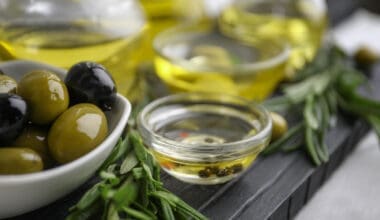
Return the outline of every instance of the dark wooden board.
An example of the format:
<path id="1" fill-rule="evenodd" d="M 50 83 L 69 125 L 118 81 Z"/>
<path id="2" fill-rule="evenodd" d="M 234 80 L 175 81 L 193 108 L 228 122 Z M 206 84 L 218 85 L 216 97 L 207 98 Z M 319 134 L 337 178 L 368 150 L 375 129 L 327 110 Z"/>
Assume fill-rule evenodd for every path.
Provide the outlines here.
<path id="1" fill-rule="evenodd" d="M 312 165 L 302 152 L 296 152 L 289 154 L 277 154 L 264 158 L 259 158 L 251 168 L 239 178 L 225 184 L 210 186 L 202 186 L 183 183 L 163 173 L 163 180 L 166 187 L 190 204 L 212 219 L 220 220 L 227 219 L 246 219 L 253 220 L 258 219 L 283 220 L 292 219 L 314 194 L 319 188 L 331 175 L 367 132 L 369 128 L 365 123 L 345 117 L 339 117 L 336 127 L 328 135 L 327 140 L 331 157 L 328 163 L 316 168 Z M 48 206 L 27 214 L 14 218 L 14 220 L 25 219 L 64 219 L 69 208 L 76 203 L 86 190 L 94 184 L 97 180 L 93 178 L 71 194 Z M 334 13 L 330 15 L 334 24 L 335 23 L 354 10 L 358 6 L 358 1 L 329 0 L 329 6 Z M 373 83 L 380 86 L 380 77 L 373 76 Z M 380 98 L 380 89 L 376 93 Z"/>
<path id="2" fill-rule="evenodd" d="M 338 125 L 329 133 L 327 141 L 329 145 L 331 158 L 329 162 L 322 166 L 315 168 L 301 151 L 289 154 L 277 154 L 264 158 L 259 158 L 251 168 L 241 177 L 225 184 L 212 186 L 202 186 L 183 183 L 165 174 L 163 176 L 163 180 L 167 188 L 209 217 L 216 220 L 231 219 L 264 220 L 262 219 L 278 220 L 291 219 L 303 206 L 306 203 L 349 153 L 368 130 L 367 125 L 360 121 L 352 122 L 351 120 L 341 117 L 338 121 Z M 90 187 L 97 181 L 94 178 L 66 197 L 48 206 L 14 219 L 63 219 L 67 215 L 67 211 L 81 196 Z"/>

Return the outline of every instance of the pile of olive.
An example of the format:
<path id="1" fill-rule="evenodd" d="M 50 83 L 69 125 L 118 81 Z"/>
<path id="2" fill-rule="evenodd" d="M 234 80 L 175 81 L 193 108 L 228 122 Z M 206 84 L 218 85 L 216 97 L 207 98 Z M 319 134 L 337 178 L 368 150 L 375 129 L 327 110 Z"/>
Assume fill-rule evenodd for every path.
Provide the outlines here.
<path id="1" fill-rule="evenodd" d="M 90 62 L 82 62 L 71 66 L 63 82 L 58 76 L 51 72 L 43 70 L 37 70 L 25 74 L 18 83 L 13 79 L 0 71 L 0 174 L 18 174 L 36 172 L 53 167 L 57 164 L 67 163 L 76 159 L 91 151 L 103 141 L 108 133 L 107 120 L 103 111 L 108 111 L 112 108 L 116 100 L 116 88 L 113 79 L 104 67 L 98 64 Z"/>

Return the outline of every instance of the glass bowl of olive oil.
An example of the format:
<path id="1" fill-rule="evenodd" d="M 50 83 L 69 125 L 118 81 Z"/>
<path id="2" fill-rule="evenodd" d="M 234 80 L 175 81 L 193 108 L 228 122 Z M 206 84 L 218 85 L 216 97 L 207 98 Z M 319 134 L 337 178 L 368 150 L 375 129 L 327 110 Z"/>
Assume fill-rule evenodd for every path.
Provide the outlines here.
<path id="1" fill-rule="evenodd" d="M 272 122 L 266 110 L 260 106 L 238 97 L 215 93 L 182 93 L 161 98 L 147 105 L 139 114 L 137 124 L 145 145 L 149 147 L 152 153 L 162 168 L 169 174 L 178 179 L 189 183 L 209 185 L 222 183 L 230 180 L 240 175 L 253 163 L 258 155 L 267 145 L 270 140 L 272 126 Z"/>
<path id="2" fill-rule="evenodd" d="M 286 43 L 280 39 L 278 40 L 270 40 L 262 38 L 256 38 L 254 43 L 247 44 L 228 37 L 220 33 L 219 28 L 209 24 L 200 24 L 196 26 L 178 26 L 160 33 L 155 39 L 153 43 L 156 54 L 154 61 L 157 74 L 168 87 L 174 92 L 215 92 L 239 96 L 252 100 L 262 100 L 270 95 L 277 85 L 284 77 L 284 72 L 285 64 L 289 54 L 289 49 Z"/>
<path id="3" fill-rule="evenodd" d="M 287 76 L 291 78 L 297 70 L 301 69 L 305 64 L 313 59 L 322 41 L 327 24 L 326 5 L 325 0 L 240 0 L 235 2 L 223 12 L 219 18 L 219 27 L 223 33 L 238 40 L 242 40 L 249 43 L 258 37 L 265 38 L 286 39 L 291 47 L 291 54 L 286 67 Z"/>

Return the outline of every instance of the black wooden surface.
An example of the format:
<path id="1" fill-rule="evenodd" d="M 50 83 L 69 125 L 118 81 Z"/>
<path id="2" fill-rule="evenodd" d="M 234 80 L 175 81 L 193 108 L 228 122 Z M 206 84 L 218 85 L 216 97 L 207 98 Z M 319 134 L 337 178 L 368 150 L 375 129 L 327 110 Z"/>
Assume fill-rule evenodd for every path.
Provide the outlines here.
<path id="1" fill-rule="evenodd" d="M 253 220 L 258 219 L 283 220 L 292 219 L 305 204 L 352 150 L 368 130 L 368 126 L 360 121 L 354 121 L 348 118 L 340 117 L 337 126 L 329 133 L 327 140 L 331 157 L 328 163 L 315 169 L 302 152 L 297 152 L 289 154 L 277 154 L 264 158 L 259 158 L 251 168 L 240 178 L 222 185 L 208 186 L 202 186 L 183 183 L 167 175 L 162 175 L 166 187 L 210 218 L 218 220 L 229 219 L 246 219 Z M 92 179 L 66 197 L 48 206 L 27 214 L 12 219 L 63 219 L 67 214 L 67 210 L 82 196 L 85 191 L 95 183 L 97 179 Z M 333 23 L 340 21 L 343 17 L 355 10 L 359 3 L 353 0 L 329 0 L 330 16 Z M 374 81 L 375 85 L 380 85 L 380 80 L 375 76 Z M 380 98 L 380 89 L 377 93 Z"/>
<path id="2" fill-rule="evenodd" d="M 264 158 L 259 158 L 251 168 L 244 175 L 237 179 L 222 185 L 208 186 L 202 186 L 183 183 L 167 175 L 163 174 L 163 180 L 167 188 L 212 219 L 220 220 L 227 219 L 234 219 L 261 220 L 266 219 L 275 220 L 279 219 L 283 220 L 292 218 L 331 174 L 367 131 L 367 126 L 363 123 L 359 121 L 353 123 L 348 119 L 340 118 L 339 122 L 337 127 L 328 134 L 328 141 L 331 155 L 330 162 L 318 168 L 314 168 L 307 158 L 301 152 L 297 152 L 289 154 L 278 154 Z M 25 215 L 13 219 L 64 219 L 67 213 L 68 208 L 74 204 L 81 196 L 84 192 L 96 182 L 96 179 L 92 179 L 70 195 L 48 206 Z"/>

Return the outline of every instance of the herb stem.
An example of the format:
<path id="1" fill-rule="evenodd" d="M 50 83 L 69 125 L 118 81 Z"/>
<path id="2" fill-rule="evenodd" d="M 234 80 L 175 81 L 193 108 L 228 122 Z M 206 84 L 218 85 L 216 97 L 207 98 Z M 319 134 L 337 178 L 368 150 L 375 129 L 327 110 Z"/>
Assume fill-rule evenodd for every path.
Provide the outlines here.
<path id="1" fill-rule="evenodd" d="M 318 166 L 322 163 L 321 162 L 319 158 L 317 153 L 315 144 L 313 136 L 313 132 L 312 128 L 308 127 L 306 127 L 305 132 L 305 139 L 307 150 L 309 153 L 314 164 Z"/>
<path id="2" fill-rule="evenodd" d="M 262 151 L 262 155 L 268 155 L 276 151 L 282 147 L 282 145 L 292 138 L 295 135 L 304 127 L 304 125 L 303 123 L 299 123 L 293 127 L 283 136 L 279 139 L 271 144 Z"/>

